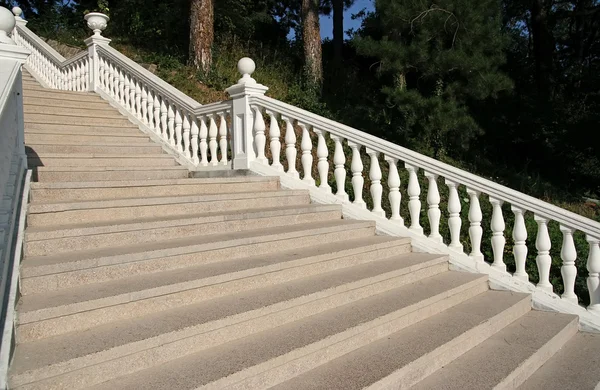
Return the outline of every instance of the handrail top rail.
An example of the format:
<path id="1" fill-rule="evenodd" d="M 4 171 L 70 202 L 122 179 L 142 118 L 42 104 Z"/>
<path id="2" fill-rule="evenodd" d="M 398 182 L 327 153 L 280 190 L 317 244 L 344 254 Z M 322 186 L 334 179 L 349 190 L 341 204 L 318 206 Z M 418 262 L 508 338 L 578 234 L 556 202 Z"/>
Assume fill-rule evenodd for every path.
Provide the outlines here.
<path id="1" fill-rule="evenodd" d="M 16 28 L 18 29 L 19 33 L 27 36 L 37 47 L 39 49 L 45 52 L 46 55 L 58 65 L 63 66 L 66 60 L 64 57 L 48 44 L 41 39 L 34 33 L 28 28 L 24 25 L 17 24 Z"/>
<path id="2" fill-rule="evenodd" d="M 228 99 L 220 102 L 216 102 L 207 104 L 197 108 L 192 112 L 192 114 L 199 117 L 200 116 L 229 112 L 231 111 L 232 107 L 232 100 Z"/>
<path id="3" fill-rule="evenodd" d="M 141 79 L 153 89 L 157 90 L 169 100 L 189 112 L 192 113 L 203 105 L 191 98 L 157 76 L 153 74 L 126 56 L 109 46 L 104 44 L 98 44 L 97 48 L 100 53 L 106 56 L 110 59 L 127 68 L 136 78 Z"/>
<path id="4" fill-rule="evenodd" d="M 486 194 L 492 198 L 507 202 L 513 206 L 557 222 L 566 227 L 583 232 L 592 237 L 600 240 L 600 223 L 564 209 L 463 170 L 413 151 L 362 131 L 269 97 L 263 96 L 252 96 L 249 101 L 266 109 L 270 109 L 280 114 L 317 129 L 326 131 L 372 150 L 382 153 L 387 157 L 392 157 L 431 173 L 443 176 L 447 181 L 464 185 L 468 188 Z"/>
<path id="5" fill-rule="evenodd" d="M 87 51 L 83 51 L 66 60 L 65 61 L 62 65 L 63 67 L 66 66 L 67 66 L 84 58 L 88 56 L 88 52 Z"/>
<path id="6" fill-rule="evenodd" d="M 8 60 L 4 59 L 0 59 L 0 86 L 4 87 L 0 91 L 0 115 L 3 112 L 9 98 L 14 88 L 14 85 L 18 77 L 21 68 L 21 64 L 17 61 Z"/>

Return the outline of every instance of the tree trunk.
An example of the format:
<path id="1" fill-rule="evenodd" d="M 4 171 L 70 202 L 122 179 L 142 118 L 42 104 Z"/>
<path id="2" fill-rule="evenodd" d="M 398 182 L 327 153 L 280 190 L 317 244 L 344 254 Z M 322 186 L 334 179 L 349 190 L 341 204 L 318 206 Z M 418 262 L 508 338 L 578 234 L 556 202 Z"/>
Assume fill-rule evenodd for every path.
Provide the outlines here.
<path id="1" fill-rule="evenodd" d="M 333 10 L 333 38 L 334 54 L 334 58 L 337 64 L 341 64 L 343 55 L 344 29 L 344 24 L 343 20 L 344 14 L 344 0 L 332 0 Z"/>
<path id="2" fill-rule="evenodd" d="M 190 65 L 202 70 L 206 73 L 210 70 L 212 63 L 212 48 L 214 37 L 214 0 L 191 0 L 190 25 L 190 36 L 189 59 Z"/>
<path id="3" fill-rule="evenodd" d="M 531 10 L 531 21 L 533 40 L 534 52 L 536 68 L 536 76 L 539 93 L 549 99 L 552 93 L 552 74 L 554 51 L 554 38 L 548 24 L 548 10 L 544 0 L 533 0 Z"/>
<path id="4" fill-rule="evenodd" d="M 318 85 L 322 84 L 322 53 L 320 32 L 319 9 L 319 4 L 320 0 L 302 0 L 302 32 L 304 48 L 305 66 L 310 81 Z"/>

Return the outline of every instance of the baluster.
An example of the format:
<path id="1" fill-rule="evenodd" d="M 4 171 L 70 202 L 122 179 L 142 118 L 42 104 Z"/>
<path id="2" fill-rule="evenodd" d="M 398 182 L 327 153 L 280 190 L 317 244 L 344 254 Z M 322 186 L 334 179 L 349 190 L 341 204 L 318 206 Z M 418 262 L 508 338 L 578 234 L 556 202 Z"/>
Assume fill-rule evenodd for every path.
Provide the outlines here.
<path id="1" fill-rule="evenodd" d="M 318 138 L 317 145 L 317 159 L 318 157 L 317 168 L 318 172 L 320 181 L 319 188 L 331 194 L 331 188 L 328 182 L 329 164 L 327 160 L 328 156 L 328 150 L 325 139 L 327 132 L 322 130 L 312 128 Z"/>
<path id="2" fill-rule="evenodd" d="M 587 262 L 587 268 L 588 272 L 587 285 L 590 298 L 590 304 L 588 307 L 588 311 L 595 313 L 600 315 L 600 239 L 587 235 L 586 238 L 589 244 L 589 252 Z"/>
<path id="3" fill-rule="evenodd" d="M 129 76 L 126 72 L 124 75 L 124 106 L 126 110 L 131 111 L 131 105 L 130 92 L 131 94 L 130 87 L 130 78 Z M 157 123 L 159 123 L 158 120 Z M 159 105 L 160 107 L 160 102 Z"/>
<path id="4" fill-rule="evenodd" d="M 191 139 L 192 159 L 193 163 L 197 166 L 199 164 L 198 149 L 198 141 L 199 129 L 196 120 L 192 120 L 191 125 Z"/>
<path id="5" fill-rule="evenodd" d="M 553 292 L 553 287 L 549 280 L 549 276 L 551 264 L 551 257 L 549 253 L 551 246 L 551 241 L 549 236 L 547 224 L 548 224 L 548 219 L 542 217 L 534 214 L 534 218 L 538 225 L 538 231 L 535 245 L 538 253 L 536 259 L 539 276 L 539 281 L 536 286 L 544 291 Z"/>
<path id="6" fill-rule="evenodd" d="M 370 187 L 370 191 L 373 202 L 373 208 L 371 212 L 376 215 L 382 217 L 386 218 L 385 212 L 381 207 L 383 188 L 381 182 L 382 175 L 378 159 L 380 153 L 376 151 L 366 147 L 366 152 L 370 158 L 370 164 L 369 175 L 371 183 Z"/>
<path id="7" fill-rule="evenodd" d="M 165 98 L 161 99 L 160 110 L 161 132 L 161 133 L 163 140 L 168 141 L 169 136 L 168 132 L 167 119 L 167 115 L 168 110 L 165 99 L 163 99 Z"/>
<path id="8" fill-rule="evenodd" d="M 81 91 L 81 65 L 82 64 L 78 63 L 74 65 L 75 67 L 75 90 L 77 91 Z"/>
<path id="9" fill-rule="evenodd" d="M 107 60 L 105 70 L 106 89 L 106 93 L 110 96 L 111 92 L 110 91 L 110 64 Z"/>
<path id="10" fill-rule="evenodd" d="M 420 217 L 421 203 L 419 199 L 420 193 L 420 188 L 417 175 L 419 168 L 416 166 L 405 163 L 405 167 L 409 174 L 409 179 L 407 191 L 408 192 L 409 200 L 408 204 L 410 217 L 411 217 L 411 224 L 409 229 L 419 234 L 423 234 L 423 229 L 420 224 Z"/>
<path id="11" fill-rule="evenodd" d="M 227 165 L 228 162 L 227 157 L 227 147 L 228 149 L 227 135 L 228 131 L 226 119 L 226 112 L 222 112 L 218 114 L 220 118 L 219 133 L 219 147 L 221 155 L 220 163 L 223 165 Z"/>
<path id="12" fill-rule="evenodd" d="M 310 185 L 314 185 L 316 183 L 312 177 L 312 165 L 313 161 L 312 152 L 312 142 L 307 125 L 302 123 L 298 123 L 302 130 L 302 134 L 301 147 L 302 152 L 301 161 L 303 169 L 303 178 L 302 180 Z"/>
<path id="13" fill-rule="evenodd" d="M 217 154 L 218 142 L 217 143 L 218 129 L 215 120 L 214 115 L 210 115 L 209 118 L 210 123 L 209 128 L 208 134 L 209 140 L 209 147 L 211 156 L 210 161 L 211 165 L 215 166 L 218 165 L 218 158 Z"/>
<path id="14" fill-rule="evenodd" d="M 141 87 L 141 120 L 144 124 L 148 125 L 147 108 L 148 101 L 147 90 L 147 86 L 142 84 Z"/>
<path id="15" fill-rule="evenodd" d="M 427 213 L 430 226 L 430 233 L 428 237 L 437 241 L 443 243 L 443 238 L 439 232 L 441 213 L 439 206 L 441 199 L 439 192 L 437 183 L 438 175 L 425 171 L 424 174 L 428 181 L 427 201 L 428 207 Z"/>
<path id="16" fill-rule="evenodd" d="M 174 109 L 173 105 L 169 103 L 168 106 L 168 124 L 169 138 L 169 142 L 171 146 L 176 146 L 175 135 L 174 124 L 175 120 L 175 116 Z"/>
<path id="17" fill-rule="evenodd" d="M 333 161 L 335 169 L 334 170 L 334 175 L 336 182 L 337 189 L 336 196 L 341 199 L 345 202 L 349 202 L 349 196 L 345 190 L 346 173 L 345 164 L 346 160 L 343 149 L 343 144 L 344 138 L 335 135 L 331 135 L 332 140 L 334 140 L 335 146 L 334 156 Z"/>
<path id="18" fill-rule="evenodd" d="M 185 113 L 183 116 L 183 150 L 185 157 L 190 158 L 191 158 L 190 145 L 190 132 L 191 128 L 187 113 L 186 115 Z"/>
<path id="19" fill-rule="evenodd" d="M 290 118 L 282 116 L 282 118 L 286 123 L 286 131 L 285 135 L 286 151 L 285 149 L 287 164 L 288 162 L 288 169 L 287 173 L 291 176 L 295 178 L 299 178 L 299 173 L 296 169 L 296 160 L 297 156 L 296 143 L 297 140 L 293 126 L 293 120 Z"/>
<path id="20" fill-rule="evenodd" d="M 480 192 L 478 191 L 467 188 L 467 192 L 470 198 L 470 204 L 468 216 L 470 224 L 469 231 L 469 235 L 471 243 L 471 253 L 468 255 L 477 262 L 483 263 L 484 259 L 480 249 L 483 232 L 481 225 L 482 217 L 482 213 L 479 201 Z"/>
<path id="21" fill-rule="evenodd" d="M 266 138 L 265 133 L 266 127 L 262 113 L 261 108 L 255 105 L 253 108 L 255 110 L 254 121 L 254 126 L 255 146 L 257 155 L 256 160 L 261 163 L 268 165 L 268 161 L 265 156 Z"/>
<path id="22" fill-rule="evenodd" d="M 490 196 L 489 200 L 493 207 L 492 217 L 490 225 L 492 232 L 492 236 L 491 240 L 493 253 L 493 260 L 492 267 L 504 272 L 506 272 L 506 266 L 503 260 L 504 249 L 506 241 L 504 236 L 505 224 L 502 209 L 503 202 L 500 200 Z"/>
<path id="23" fill-rule="evenodd" d="M 271 166 L 279 171 L 283 171 L 283 166 L 280 160 L 281 145 L 280 138 L 280 131 L 279 124 L 277 118 L 277 113 L 276 113 L 267 109 L 266 113 L 270 118 L 270 129 L 269 133 L 270 141 L 270 149 L 273 161 Z"/>
<path id="24" fill-rule="evenodd" d="M 513 250 L 514 259 L 515 259 L 516 270 L 512 277 L 528 282 L 529 278 L 525 268 L 528 250 L 526 243 L 527 235 L 527 231 L 524 219 L 525 210 L 511 205 L 511 210 L 515 216 L 515 220 L 512 235 L 514 243 Z"/>
<path id="25" fill-rule="evenodd" d="M 176 146 L 176 150 L 180 153 L 184 152 L 183 151 L 182 140 L 182 116 L 181 111 L 179 108 L 175 108 L 175 126 Z"/>
<path id="26" fill-rule="evenodd" d="M 199 135 L 200 139 L 200 143 L 201 165 L 206 166 L 208 165 L 208 155 L 207 157 L 208 145 L 207 141 L 208 133 L 208 127 L 207 127 L 204 119 L 200 117 L 200 130 Z"/>
<path id="27" fill-rule="evenodd" d="M 68 90 L 71 91 L 73 90 L 73 71 L 71 66 L 69 66 L 68 71 Z"/>
<path id="28" fill-rule="evenodd" d="M 84 83 L 84 90 L 90 90 L 91 83 L 90 82 L 90 59 L 88 58 L 86 58 L 84 65 L 85 74 Z"/>
<path id="29" fill-rule="evenodd" d="M 114 100 L 118 103 L 120 103 L 120 97 L 119 92 L 120 94 L 119 85 L 120 78 L 119 75 L 119 67 L 116 65 L 114 65 Z"/>
<path id="30" fill-rule="evenodd" d="M 119 102 L 121 106 L 126 106 L 126 97 L 127 93 L 125 89 L 125 79 L 124 74 L 122 69 L 119 69 L 118 78 L 119 76 L 119 82 L 118 86 L 119 92 Z"/>
<path id="31" fill-rule="evenodd" d="M 390 220 L 400 222 L 398 223 L 404 225 L 404 221 L 400 214 L 401 197 L 400 188 L 401 182 L 400 178 L 397 165 L 399 160 L 393 157 L 384 155 L 385 160 L 388 162 L 388 182 L 389 192 L 388 197 L 390 204 L 391 211 L 391 215 Z"/>
<path id="32" fill-rule="evenodd" d="M 366 204 L 363 199 L 363 193 L 364 180 L 362 172 L 364 168 L 360 154 L 360 150 L 362 146 L 356 142 L 348 141 L 348 145 L 352 150 L 351 169 L 352 173 L 352 177 L 351 181 L 353 188 L 354 195 L 354 199 L 353 204 L 358 206 L 362 208 L 366 208 Z"/>
<path id="33" fill-rule="evenodd" d="M 130 77 L 130 103 L 131 107 L 130 112 L 137 117 L 136 98 L 136 85 L 135 81 L 133 77 Z M 165 114 L 166 112 L 166 105 L 165 107 Z"/>
<path id="34" fill-rule="evenodd" d="M 135 112 L 137 120 L 142 120 L 142 88 L 140 80 L 136 80 L 135 87 L 135 92 L 136 112 Z"/>
<path id="35" fill-rule="evenodd" d="M 460 217 L 461 205 L 458 193 L 458 183 L 446 179 L 445 182 L 449 189 L 448 209 L 449 215 L 448 223 L 450 232 L 451 240 L 449 247 L 458 251 L 463 252 L 463 246 L 460 240 L 460 233 L 462 222 Z"/>
<path id="36" fill-rule="evenodd" d="M 577 254 L 573 238 L 574 230 L 566 226 L 560 225 L 560 229 L 563 234 L 563 239 L 561 253 L 560 253 L 563 264 L 561 268 L 561 272 L 564 288 L 561 298 L 575 304 L 578 304 L 578 298 L 574 291 L 577 273 L 577 269 L 574 262 L 577 260 Z"/>
<path id="37" fill-rule="evenodd" d="M 111 63 L 109 63 L 109 94 L 113 99 L 115 96 L 115 84 L 114 69 L 114 65 Z"/>
<path id="38" fill-rule="evenodd" d="M 160 102 L 157 91 L 154 94 L 153 104 L 154 114 L 154 120 L 156 132 L 157 134 L 162 136 L 161 129 L 161 114 L 160 110 L 161 110 Z"/>
<path id="39" fill-rule="evenodd" d="M 151 90 L 149 89 L 148 88 L 147 95 L 147 106 L 148 126 L 153 130 L 155 130 L 154 125 L 154 123 L 153 118 L 154 120 L 153 112 L 154 98 Z"/>

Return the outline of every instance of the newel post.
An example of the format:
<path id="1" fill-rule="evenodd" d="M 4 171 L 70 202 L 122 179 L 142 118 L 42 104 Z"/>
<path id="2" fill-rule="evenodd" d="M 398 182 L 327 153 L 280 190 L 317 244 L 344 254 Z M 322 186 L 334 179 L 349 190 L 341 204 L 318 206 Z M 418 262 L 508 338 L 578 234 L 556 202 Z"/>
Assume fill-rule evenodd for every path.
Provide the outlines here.
<path id="1" fill-rule="evenodd" d="M 251 76 L 255 69 L 255 62 L 251 59 L 246 57 L 239 60 L 238 65 L 238 71 L 242 74 L 242 78 L 234 85 L 226 89 L 226 91 L 232 99 L 232 150 L 233 154 L 232 165 L 233 169 L 249 169 L 251 162 L 256 159 L 256 153 L 254 149 L 253 123 L 254 117 L 250 102 L 252 96 L 263 96 L 268 89 L 268 87 L 257 83 Z"/>
<path id="2" fill-rule="evenodd" d="M 97 49 L 99 45 L 109 45 L 111 40 L 101 35 L 102 31 L 106 29 L 107 24 L 110 19 L 107 15 L 95 12 L 86 14 L 84 18 L 87 22 L 87 26 L 95 33 L 84 41 L 88 47 L 89 67 L 89 76 L 88 90 L 94 92 L 99 85 L 100 73 L 100 63 Z"/>

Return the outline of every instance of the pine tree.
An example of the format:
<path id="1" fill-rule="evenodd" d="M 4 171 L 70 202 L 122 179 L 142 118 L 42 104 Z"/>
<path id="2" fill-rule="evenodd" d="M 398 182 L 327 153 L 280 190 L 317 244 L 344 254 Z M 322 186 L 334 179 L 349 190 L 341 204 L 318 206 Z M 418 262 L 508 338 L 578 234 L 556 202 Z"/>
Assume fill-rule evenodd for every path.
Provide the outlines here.
<path id="1" fill-rule="evenodd" d="M 302 19 L 302 33 L 304 49 L 305 68 L 309 81 L 313 84 L 320 86 L 322 82 L 323 75 L 322 62 L 322 52 L 320 30 L 319 12 L 320 0 L 302 0 L 302 7 L 301 11 Z"/>
<path id="2" fill-rule="evenodd" d="M 399 131 L 401 140 L 420 150 L 438 157 L 451 149 L 455 151 L 468 147 L 469 141 L 482 131 L 470 114 L 467 102 L 481 100 L 496 96 L 497 92 L 511 88 L 510 79 L 498 70 L 505 60 L 503 52 L 507 42 L 502 30 L 500 0 L 440 0 L 436 1 L 410 0 L 376 0 L 376 10 L 362 31 L 368 36 L 357 40 L 358 52 L 378 59 L 377 68 L 384 83 L 383 91 L 388 99 L 388 103 L 396 108 L 392 123 Z"/>
<path id="3" fill-rule="evenodd" d="M 206 73 L 210 70 L 212 63 L 212 47 L 214 39 L 214 4 L 215 0 L 191 0 L 190 25 L 190 48 L 189 52 L 190 64 L 202 70 Z"/>

